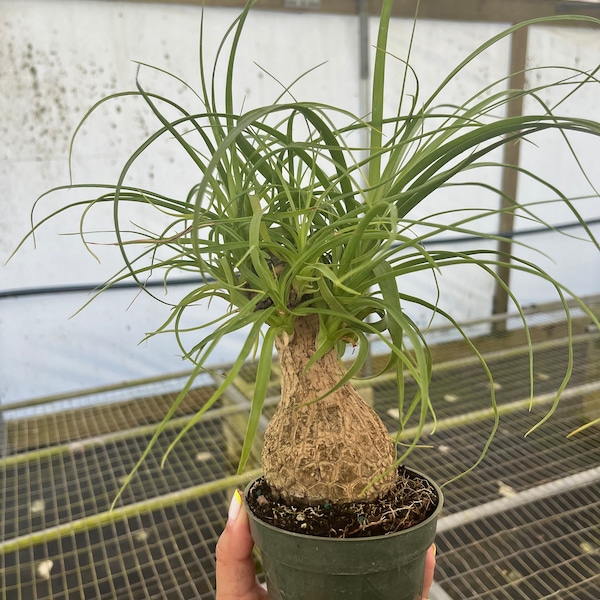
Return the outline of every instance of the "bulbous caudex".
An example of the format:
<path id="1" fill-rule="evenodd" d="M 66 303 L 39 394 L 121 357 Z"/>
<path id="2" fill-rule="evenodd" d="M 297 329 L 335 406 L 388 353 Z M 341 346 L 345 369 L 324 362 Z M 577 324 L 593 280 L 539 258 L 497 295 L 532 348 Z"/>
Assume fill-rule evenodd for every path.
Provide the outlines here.
<path id="1" fill-rule="evenodd" d="M 276 342 L 281 367 L 281 400 L 264 436 L 262 459 L 266 481 L 286 502 L 304 505 L 328 502 L 341 503 L 372 500 L 386 494 L 396 481 L 396 470 L 391 468 L 395 459 L 393 443 L 382 421 L 351 385 L 347 384 L 319 401 L 315 401 L 339 382 L 345 373 L 334 348 L 306 370 L 306 366 L 316 350 L 319 323 L 316 315 L 296 317 L 293 335 L 279 337 Z"/>

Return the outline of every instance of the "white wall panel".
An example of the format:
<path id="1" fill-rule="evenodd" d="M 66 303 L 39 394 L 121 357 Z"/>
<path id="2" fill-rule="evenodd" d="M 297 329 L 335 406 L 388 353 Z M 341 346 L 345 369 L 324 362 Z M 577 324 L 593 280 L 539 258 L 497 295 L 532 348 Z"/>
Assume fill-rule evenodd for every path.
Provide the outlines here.
<path id="1" fill-rule="evenodd" d="M 201 12 L 197 6 L 57 0 L 0 0 L 0 290 L 103 281 L 121 266 L 113 247 L 93 246 L 101 263 L 83 250 L 77 236 L 59 235 L 77 232 L 79 215 L 66 215 L 40 230 L 35 251 L 29 242 L 9 265 L 3 263 L 28 227 L 30 210 L 37 196 L 50 187 L 69 183 L 67 159 L 71 134 L 89 106 L 104 95 L 135 88 L 136 60 L 169 70 L 198 88 L 198 39 Z M 169 306 L 137 297 L 134 290 L 108 293 L 75 317 L 68 319 L 88 298 L 83 295 L 35 296 L 0 300 L 0 401 L 6 402 L 183 369 L 178 350 L 168 337 L 159 337 L 137 346 L 142 337 L 168 317 Z M 259 12 L 251 15 L 243 40 L 237 72 L 237 104 L 249 108 L 270 102 L 282 88 L 257 65 L 286 85 L 313 66 L 328 61 L 297 84 L 293 91 L 299 99 L 327 102 L 360 113 L 358 18 L 330 15 Z M 102 106 L 84 126 L 74 144 L 73 174 L 75 182 L 113 182 L 125 158 L 158 125 L 140 99 L 122 98 Z M 480 43 L 501 29 L 501 25 L 422 22 L 418 27 L 411 62 L 419 74 L 422 99 L 456 63 Z M 136 183 L 181 197 L 199 177 L 190 160 L 166 137 L 151 155 L 141 160 L 134 174 Z M 446 272 L 438 281 L 446 309 L 454 310 L 459 318 L 475 318 L 489 314 L 493 285 L 471 268 Z M 569 56 L 584 68 L 598 62 L 599 51 L 597 31 L 538 30 L 532 34 L 532 60 L 561 60 Z M 439 101 L 456 102 L 505 75 L 508 68 L 508 44 L 501 44 L 480 59 Z M 481 191 L 447 190 L 421 206 L 413 217 L 461 206 L 474 209 L 496 205 L 495 196 Z M 552 151 L 550 158 L 533 146 L 523 149 L 525 165 L 540 165 L 560 183 L 570 182 L 573 168 L 561 150 L 543 142 L 543 149 Z M 160 73 L 143 68 L 140 79 L 145 88 L 167 94 L 190 110 L 202 110 L 198 100 L 181 84 Z M 576 292 L 600 291 L 598 252 L 585 251 L 587 273 L 580 277 L 572 261 L 558 264 L 557 276 L 566 276 Z M 206 8 L 205 43 L 209 60 L 236 10 Z M 391 25 L 390 53 L 405 57 L 411 22 L 398 20 Z M 410 278 L 402 282 L 403 290 L 435 301 L 436 287 L 431 276 Z M 387 108 L 394 111 L 401 88 L 401 64 L 391 65 Z M 78 195 L 71 191 L 44 199 L 35 214 L 45 215 Z M 518 295 L 539 300 L 540 288 L 515 278 Z M 597 94 L 569 109 L 597 115 Z M 111 228 L 111 214 L 94 212 L 94 229 L 105 230 Z M 498 185 L 499 173 L 487 169 L 477 174 L 478 180 Z M 598 205 L 581 205 L 586 218 L 600 217 Z M 587 168 L 596 174 L 594 157 L 581 146 Z M 230 359 L 233 348 L 223 347 L 215 362 Z M 523 183 L 519 194 L 528 198 L 539 192 Z M 371 44 L 376 40 L 376 19 L 370 19 Z M 487 232 L 496 229 L 496 219 L 490 219 L 482 225 Z M 193 318 L 202 318 L 208 307 L 194 309 Z M 416 309 L 414 317 L 426 323 L 428 315 Z M 561 223 L 566 216 L 558 212 L 547 217 Z M 569 246 L 570 256 L 577 256 L 579 246 Z M 132 220 L 143 220 L 138 211 L 130 213 Z"/>

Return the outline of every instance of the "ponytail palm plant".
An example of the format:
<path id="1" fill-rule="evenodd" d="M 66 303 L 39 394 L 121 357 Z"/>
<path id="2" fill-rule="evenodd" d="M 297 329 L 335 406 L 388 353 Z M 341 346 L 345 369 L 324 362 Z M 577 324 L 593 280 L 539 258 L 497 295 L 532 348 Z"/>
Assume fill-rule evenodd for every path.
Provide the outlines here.
<path id="1" fill-rule="evenodd" d="M 433 277 L 458 264 L 478 267 L 504 288 L 521 314 L 520 303 L 497 273 L 499 266 L 521 271 L 551 284 L 566 308 L 570 291 L 532 262 L 487 248 L 479 250 L 432 249 L 428 243 L 441 234 L 482 235 L 477 220 L 519 210 L 523 217 L 547 227 L 532 205 L 523 205 L 478 178 L 478 169 L 513 168 L 545 187 L 549 201 L 567 205 L 593 245 L 600 246 L 568 195 L 529 170 L 494 162 L 493 153 L 504 145 L 534 139 L 539 132 L 554 132 L 573 156 L 570 134 L 600 135 L 600 122 L 561 114 L 561 102 L 598 83 L 596 72 L 570 67 L 555 68 L 556 80 L 525 90 L 507 89 L 505 79 L 495 82 L 455 107 L 441 102 L 444 91 L 482 52 L 531 23 L 554 23 L 554 17 L 519 24 L 491 38 L 454 68 L 427 99 L 420 98 L 417 75 L 405 62 L 403 94 L 397 114 L 384 114 L 386 68 L 393 59 L 386 50 L 393 0 L 384 0 L 380 19 L 372 85 L 372 113 L 358 116 L 343 108 L 294 98 L 288 87 L 271 105 L 237 112 L 234 79 L 236 56 L 252 2 L 247 5 L 228 30 L 218 50 L 210 77 L 203 65 L 198 105 L 190 109 L 145 88 L 138 73 L 136 90 L 103 98 L 84 116 L 83 123 L 100 104 L 127 95 L 137 95 L 158 120 L 155 132 L 126 160 L 116 185 L 90 184 L 62 186 L 92 193 L 89 199 L 67 205 L 36 224 L 33 230 L 66 209 L 82 209 L 84 222 L 91 207 L 106 205 L 114 212 L 114 230 L 124 266 L 105 286 L 130 278 L 150 294 L 144 283 L 151 274 L 163 269 L 165 285 L 180 272 L 197 274 L 198 285 L 174 305 L 167 321 L 155 331 L 174 335 L 193 367 L 192 375 L 154 436 L 152 446 L 216 348 L 228 336 L 244 331 L 244 340 L 231 367 L 210 400 L 179 434 L 178 440 L 212 407 L 250 358 L 257 358 L 256 382 L 239 469 L 243 470 L 256 436 L 276 349 L 281 367 L 281 400 L 264 436 L 263 463 L 266 480 L 285 501 L 303 503 L 344 502 L 380 498 L 396 483 L 397 467 L 418 444 L 426 421 L 436 418 L 429 391 L 433 360 L 421 327 L 410 317 L 410 307 L 423 308 L 455 325 L 494 382 L 485 361 L 452 315 L 439 306 L 439 298 L 408 294 L 403 283 L 408 275 L 429 271 Z M 416 418 L 418 434 L 399 453 L 380 419 L 351 386 L 351 379 L 360 375 L 373 341 L 382 342 L 390 353 L 382 371 L 396 373 L 400 432 Z M 129 183 L 130 170 L 165 135 L 178 141 L 198 179 L 185 198 L 170 197 Z M 451 211 L 439 205 L 425 219 L 414 214 L 435 193 L 458 185 L 479 186 L 512 203 L 508 208 Z M 168 223 L 159 231 L 133 230 L 122 219 L 123 205 L 145 206 L 167 216 Z M 211 323 L 184 326 L 184 316 L 192 306 L 215 299 L 224 300 L 230 308 Z M 525 96 L 536 109 L 532 115 L 502 116 L 507 103 Z M 542 100 L 549 88 L 563 95 L 553 108 Z M 404 394 L 406 376 L 418 383 L 415 395 Z M 219 69 L 224 69 L 225 91 L 216 89 Z M 482 234 L 494 243 L 507 239 L 499 234 Z M 571 369 L 569 365 L 558 395 L 567 383 Z M 352 144 L 364 133 L 368 144 Z M 490 384 L 490 401 L 495 407 L 494 386 Z M 582 166 L 581 175 L 597 193 Z"/>

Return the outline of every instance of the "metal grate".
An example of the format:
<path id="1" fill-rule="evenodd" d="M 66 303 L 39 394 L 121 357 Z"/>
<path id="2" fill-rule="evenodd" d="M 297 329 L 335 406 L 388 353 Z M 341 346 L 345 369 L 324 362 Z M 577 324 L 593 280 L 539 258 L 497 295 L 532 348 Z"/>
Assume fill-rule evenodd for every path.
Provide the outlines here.
<path id="1" fill-rule="evenodd" d="M 252 387 L 254 365 L 247 365 L 233 390 L 186 435 L 161 468 L 161 458 L 190 415 L 197 411 L 216 388 L 209 377 L 198 383 L 111 513 L 110 505 L 128 473 L 138 461 L 181 383 L 181 378 L 51 402 L 36 401 L 29 409 L 20 405 L 4 415 L 5 454 L 0 460 L 0 596 L 2 600 L 214 599 L 214 548 L 223 524 L 232 487 L 241 486 L 256 470 L 241 478 L 234 474 Z M 522 434 L 547 412 L 568 361 L 562 324 L 551 311 L 530 316 L 536 343 L 534 362 L 536 399 L 529 412 L 528 358 L 519 329 L 481 338 L 481 346 L 495 375 L 497 400 L 502 411 L 500 431 L 481 466 L 445 487 L 445 514 L 459 518 L 470 509 L 512 499 L 551 480 L 592 472 L 600 463 L 600 430 L 591 428 L 568 440 L 566 435 L 591 418 L 600 417 L 600 335 L 586 329 L 586 318 L 577 318 L 573 378 L 551 420 L 527 438 Z M 440 530 L 437 581 L 452 599 L 600 599 L 598 564 L 600 556 L 600 484 L 593 482 L 472 519 Z M 446 482 L 477 461 L 490 430 L 489 387 L 485 372 L 457 340 L 448 340 L 440 330 L 431 332 L 437 359 L 431 393 L 437 408 L 438 430 L 411 455 L 410 465 Z M 368 395 L 391 430 L 395 428 L 396 389 L 389 378 L 376 379 Z M 278 391 L 276 368 L 270 389 L 272 410 Z M 259 457 L 256 450 L 250 465 L 257 468 Z"/>
<path id="2" fill-rule="evenodd" d="M 445 513 L 458 512 L 502 497 L 506 497 L 538 485 L 590 469 L 600 465 L 600 437 L 597 430 L 591 429 L 575 437 L 567 439 L 566 435 L 581 425 L 583 419 L 575 414 L 581 403 L 581 397 L 575 397 L 562 403 L 550 422 L 526 439 L 522 434 L 536 419 L 524 410 L 502 417 L 500 433 L 496 436 L 482 464 L 444 489 L 446 500 Z M 471 467 L 479 456 L 487 437 L 488 429 L 480 424 L 474 423 L 439 433 L 430 438 L 434 443 L 431 449 L 417 449 L 410 457 L 410 465 L 429 474 L 438 481 L 444 482 Z M 590 416 L 600 417 L 600 407 Z"/>
<path id="3" fill-rule="evenodd" d="M 5 554 L 0 558 L 2 597 L 8 599 L 30 599 L 35 598 L 72 599 L 128 598 L 138 600 L 152 598 L 183 599 L 213 598 L 214 562 L 212 558 L 218 534 L 223 525 L 222 510 L 226 498 L 223 492 L 177 506 L 169 507 L 75 534 L 70 534 L 53 541 L 32 545 L 18 552 Z"/>
<path id="4" fill-rule="evenodd" d="M 600 485 L 596 483 L 588 486 L 534 502 L 522 507 L 489 517 L 439 535 L 438 539 L 439 555 L 437 577 L 452 598 L 487 600 L 529 600 L 539 598 L 558 600 L 597 600 L 600 596 L 600 576 L 599 565 L 600 543 L 598 527 L 600 516 Z"/>
<path id="5" fill-rule="evenodd" d="M 221 405 L 184 437 L 161 469 L 160 459 L 183 425 L 183 421 L 163 434 L 111 514 L 110 506 L 124 480 L 143 453 L 162 414 L 175 396 L 162 394 L 131 401 L 57 412 L 44 408 L 45 415 L 4 422 L 9 447 L 23 450 L 6 456 L 2 461 L 0 500 L 2 514 L 0 534 L 0 596 L 3 600 L 128 598 L 138 600 L 150 598 L 181 599 L 214 597 L 214 546 L 224 523 L 223 516 L 231 486 L 243 484 L 244 478 L 235 478 L 234 445 L 242 443 L 228 423 L 232 415 L 239 415 L 239 409 Z M 188 418 L 214 390 L 208 386 L 195 390 L 187 404 Z"/>

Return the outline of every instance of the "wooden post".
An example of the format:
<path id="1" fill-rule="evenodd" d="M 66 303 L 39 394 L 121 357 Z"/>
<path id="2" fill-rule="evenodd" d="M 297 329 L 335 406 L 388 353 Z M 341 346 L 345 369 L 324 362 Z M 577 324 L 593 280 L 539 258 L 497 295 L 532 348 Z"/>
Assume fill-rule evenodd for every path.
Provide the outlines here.
<path id="1" fill-rule="evenodd" d="M 5 423 L 4 418 L 4 412 L 0 409 L 0 458 L 4 458 L 4 456 L 8 454 L 8 441 L 6 435 Z"/>
<path id="2" fill-rule="evenodd" d="M 512 242 L 510 238 L 513 231 L 514 221 L 514 212 L 517 202 L 518 171 L 510 166 L 518 166 L 520 158 L 520 140 L 504 145 L 504 153 L 503 162 L 508 166 L 503 169 L 501 189 L 505 195 L 501 200 L 501 209 L 499 227 L 500 232 L 510 239 L 498 242 L 499 261 L 506 261 L 505 255 L 512 253 Z M 524 27 L 512 33 L 511 44 L 510 73 L 509 86 L 510 90 L 523 90 L 525 85 L 525 73 L 527 49 L 528 29 Z M 508 293 L 497 281 L 493 298 L 493 314 L 505 314 L 508 310 Z M 518 95 L 507 104 L 507 116 L 511 117 L 521 115 L 523 106 L 523 95 Z M 497 273 L 498 277 L 508 287 L 510 283 L 510 265 L 498 266 Z M 495 321 L 493 327 L 494 333 L 500 333 L 506 331 L 506 321 Z"/>
<path id="3" fill-rule="evenodd" d="M 588 342 L 586 372 L 586 382 L 600 382 L 600 337 L 594 337 Z M 600 416 L 600 390 L 595 390 L 583 396 L 582 401 L 583 415 L 587 422 L 593 421 Z M 595 325 L 589 325 L 590 329 L 595 330 Z M 600 430 L 600 423 L 597 428 Z"/>

